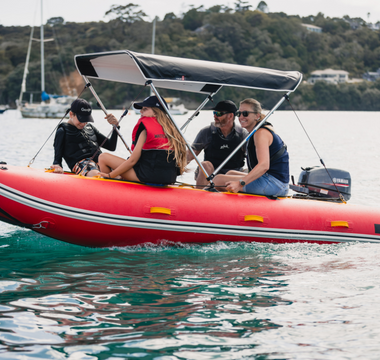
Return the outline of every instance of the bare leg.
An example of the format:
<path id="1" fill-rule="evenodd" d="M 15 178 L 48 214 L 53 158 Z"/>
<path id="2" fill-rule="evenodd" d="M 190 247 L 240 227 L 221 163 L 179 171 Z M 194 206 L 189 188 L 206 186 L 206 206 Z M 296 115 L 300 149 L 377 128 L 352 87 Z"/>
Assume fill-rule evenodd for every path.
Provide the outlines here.
<path id="1" fill-rule="evenodd" d="M 125 159 L 108 153 L 102 153 L 99 157 L 99 163 L 100 171 L 103 172 L 108 173 L 115 169 L 119 166 L 126 161 Z M 135 181 L 139 182 L 140 181 L 137 176 L 133 168 L 132 168 L 127 171 L 121 174 L 120 175 L 121 178 L 127 180 Z"/>
<path id="2" fill-rule="evenodd" d="M 225 184 L 229 181 L 237 181 L 242 178 L 242 174 L 246 175 L 246 173 L 242 173 L 237 171 L 232 171 L 234 170 L 230 171 L 225 175 L 217 175 L 213 180 L 214 183 L 217 189 L 218 190 L 222 191 L 226 191 L 226 189 Z M 230 174 L 231 172 L 236 173 L 231 175 Z"/>
<path id="3" fill-rule="evenodd" d="M 206 178 L 206 177 L 201 169 L 199 169 L 199 173 L 197 178 L 196 181 L 196 185 L 201 186 L 207 186 L 209 183 Z M 212 173 L 214 170 L 214 168 L 211 162 L 207 161 L 203 161 L 205 162 L 202 162 L 202 165 L 206 171 L 208 175 L 212 174 Z"/>
<path id="4" fill-rule="evenodd" d="M 86 177 L 93 177 L 98 175 L 99 173 L 99 171 L 97 170 L 93 170 L 89 171 L 86 175 Z"/>
<path id="5" fill-rule="evenodd" d="M 122 158 L 108 153 L 102 153 L 99 157 L 98 163 L 101 172 L 105 172 L 108 173 L 119 166 L 120 165 L 126 160 Z"/>
<path id="6" fill-rule="evenodd" d="M 236 175 L 243 176 L 247 175 L 247 173 L 239 171 L 234 170 L 230 170 L 225 174 L 228 175 Z"/>

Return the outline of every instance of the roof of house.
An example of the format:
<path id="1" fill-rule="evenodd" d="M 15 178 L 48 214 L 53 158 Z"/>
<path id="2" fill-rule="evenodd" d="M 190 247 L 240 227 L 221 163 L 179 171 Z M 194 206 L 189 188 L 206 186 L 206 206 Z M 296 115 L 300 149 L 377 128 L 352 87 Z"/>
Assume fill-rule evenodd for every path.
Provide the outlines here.
<path id="1" fill-rule="evenodd" d="M 327 69 L 323 70 L 316 70 L 312 72 L 311 71 L 311 75 L 328 75 L 326 74 L 335 75 L 348 75 L 349 73 L 349 72 L 342 70 Z"/>

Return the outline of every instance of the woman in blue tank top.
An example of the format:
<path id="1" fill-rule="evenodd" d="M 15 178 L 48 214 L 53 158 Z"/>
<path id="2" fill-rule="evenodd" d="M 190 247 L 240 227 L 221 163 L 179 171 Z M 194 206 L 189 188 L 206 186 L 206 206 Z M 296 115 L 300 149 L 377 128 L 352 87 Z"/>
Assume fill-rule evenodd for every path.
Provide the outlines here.
<path id="1" fill-rule="evenodd" d="M 266 123 L 248 140 L 247 153 L 248 173 L 236 171 L 230 171 L 225 175 L 217 175 L 214 180 L 215 185 L 219 187 L 226 186 L 227 190 L 235 193 L 240 191 L 255 194 L 269 196 L 286 196 L 289 188 L 289 155 L 285 145 L 282 140 L 274 131 L 273 127 L 270 123 Z M 262 112 L 261 104 L 256 99 L 245 99 L 240 104 L 239 110 L 237 114 L 242 127 L 247 129 L 248 132 L 252 132 L 255 127 L 265 116 Z"/>

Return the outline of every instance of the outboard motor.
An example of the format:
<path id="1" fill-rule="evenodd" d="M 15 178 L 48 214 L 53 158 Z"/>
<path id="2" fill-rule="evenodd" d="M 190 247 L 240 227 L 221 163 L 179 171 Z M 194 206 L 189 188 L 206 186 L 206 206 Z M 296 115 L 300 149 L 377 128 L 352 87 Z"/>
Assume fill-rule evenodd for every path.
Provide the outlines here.
<path id="1" fill-rule="evenodd" d="M 318 166 L 314 166 L 316 167 L 300 168 L 303 170 L 299 176 L 298 185 L 295 185 L 293 179 L 293 184 L 288 185 L 293 191 L 304 194 L 303 197 L 311 197 L 329 200 L 335 200 L 340 198 L 339 192 L 347 202 L 351 196 L 351 177 L 349 172 L 342 170 L 331 168 L 326 169 Z"/>

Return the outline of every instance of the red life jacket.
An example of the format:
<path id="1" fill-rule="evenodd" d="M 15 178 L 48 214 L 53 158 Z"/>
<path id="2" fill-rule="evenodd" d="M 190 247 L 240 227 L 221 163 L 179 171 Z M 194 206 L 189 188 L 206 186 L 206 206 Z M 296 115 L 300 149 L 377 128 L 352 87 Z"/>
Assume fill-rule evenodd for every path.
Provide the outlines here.
<path id="1" fill-rule="evenodd" d="M 131 147 L 133 151 L 137 143 L 138 137 L 138 130 L 142 122 L 147 132 L 147 138 L 143 146 L 143 150 L 150 150 L 154 149 L 163 150 L 170 150 L 171 148 L 168 142 L 168 140 L 161 125 L 160 125 L 155 117 L 141 117 L 135 126 L 132 132 L 132 145 Z"/>

